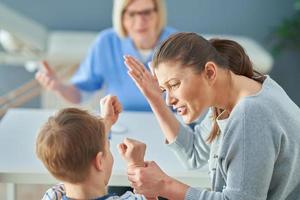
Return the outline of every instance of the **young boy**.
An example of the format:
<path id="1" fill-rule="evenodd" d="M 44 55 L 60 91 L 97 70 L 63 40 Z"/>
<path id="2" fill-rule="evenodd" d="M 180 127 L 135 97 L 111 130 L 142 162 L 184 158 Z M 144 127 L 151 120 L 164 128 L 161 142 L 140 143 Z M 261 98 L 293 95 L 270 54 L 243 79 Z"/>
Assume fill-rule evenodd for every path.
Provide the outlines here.
<path id="1" fill-rule="evenodd" d="M 44 164 L 51 174 L 63 183 L 52 188 L 47 191 L 43 198 L 44 200 L 61 199 L 65 200 L 72 199 L 93 199 L 97 200 L 104 199 L 145 199 L 143 195 L 138 195 L 128 191 L 124 195 L 120 196 L 107 194 L 106 187 L 112 172 L 113 158 L 109 148 L 108 134 L 112 125 L 116 122 L 121 111 L 121 106 L 116 97 L 112 96 L 107 96 L 100 101 L 102 118 L 94 116 L 85 111 L 75 108 L 69 108 L 61 110 L 54 116 L 50 117 L 41 129 L 37 138 L 36 147 L 36 152 L 38 157 Z M 144 166 L 144 157 L 146 145 L 140 142 L 129 139 L 125 139 L 123 144 L 118 145 L 119 151 L 124 159 L 131 165 Z M 134 145 L 136 150 L 132 151 L 127 151 L 127 145 Z"/>

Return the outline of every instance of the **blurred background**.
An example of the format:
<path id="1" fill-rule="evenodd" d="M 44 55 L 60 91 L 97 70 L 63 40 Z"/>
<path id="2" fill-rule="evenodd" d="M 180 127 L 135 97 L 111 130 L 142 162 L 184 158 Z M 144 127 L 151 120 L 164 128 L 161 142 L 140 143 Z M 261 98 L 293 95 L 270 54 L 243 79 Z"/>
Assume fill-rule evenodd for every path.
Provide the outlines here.
<path id="1" fill-rule="evenodd" d="M 286 91 L 298 106 L 300 106 L 300 94 L 298 86 L 300 82 L 300 20 L 299 13 L 300 3 L 296 0 L 253 0 L 249 1 L 245 0 L 188 0 L 184 1 L 180 0 L 166 0 L 168 15 L 168 25 L 176 28 L 181 31 L 189 31 L 206 34 L 219 34 L 245 36 L 253 39 L 259 43 L 264 49 L 272 55 L 273 61 L 272 67 L 269 73 L 271 77 L 277 81 Z M 95 0 L 81 1 L 65 0 L 61 1 L 55 0 L 28 0 L 24 1 L 16 0 L 0 0 L 0 3 L 10 8 L 15 12 L 36 22 L 44 28 L 49 33 L 55 31 L 79 31 L 86 32 L 87 37 L 94 38 L 89 33 L 96 33 L 104 29 L 112 26 L 112 0 Z M 1 101 L 5 100 L 3 97 L 11 92 L 25 84 L 30 84 L 25 87 L 31 88 L 30 82 L 34 77 L 34 73 L 29 70 L 24 68 L 23 62 L 6 62 L 4 61 L 0 63 L 0 93 Z M 41 97 L 40 93 L 36 91 L 33 95 L 26 97 L 14 106 L 39 108 L 44 104 L 43 99 L 48 97 Z M 0 46 L 0 53 L 5 53 L 4 48 Z M 0 30 L 1 28 L 1 18 L 0 20 Z"/>
<path id="2" fill-rule="evenodd" d="M 297 5 L 297 0 L 267 0 L 263 1 L 255 0 L 250 1 L 240 0 L 229 0 L 225 1 L 217 0 L 213 1 L 205 0 L 190 0 L 186 1 L 176 0 L 167 0 L 168 20 L 168 24 L 182 31 L 191 31 L 206 34 L 226 34 L 244 36 L 254 39 L 273 56 L 273 63 L 271 71 L 269 73 L 286 91 L 296 104 L 300 105 L 300 93 L 297 87 L 300 80 L 299 25 L 299 2 Z M 12 0 L 1 0 L 0 2 L 18 13 L 27 17 L 42 25 L 48 32 L 60 30 L 69 31 L 99 32 L 104 29 L 112 26 L 111 14 L 112 8 L 112 0 L 99 0 L 79 1 L 75 2 L 71 0 L 58 1 L 56 0 L 47 1 L 29 0 L 24 1 Z M 12 90 L 34 77 L 34 73 L 27 72 L 21 64 L 3 63 L 0 62 L 0 95 L 2 96 Z M 40 95 L 22 105 L 24 107 L 39 107 L 42 105 Z M 0 46 L 0 53 L 4 49 Z"/>

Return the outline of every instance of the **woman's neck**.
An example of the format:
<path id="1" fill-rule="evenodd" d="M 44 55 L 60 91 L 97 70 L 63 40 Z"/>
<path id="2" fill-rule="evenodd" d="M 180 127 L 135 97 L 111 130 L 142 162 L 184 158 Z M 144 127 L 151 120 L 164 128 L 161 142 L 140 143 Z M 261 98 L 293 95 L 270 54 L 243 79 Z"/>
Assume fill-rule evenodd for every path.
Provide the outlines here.
<path id="1" fill-rule="evenodd" d="M 136 48 L 140 50 L 144 50 L 153 49 L 155 46 L 157 40 L 150 40 L 152 41 L 148 41 L 138 42 L 140 43 L 135 42 L 135 44 Z"/>
<path id="2" fill-rule="evenodd" d="M 230 113 L 238 102 L 245 97 L 256 94 L 257 93 L 261 90 L 262 86 L 263 85 L 254 80 L 244 76 L 233 74 L 231 71 L 230 74 L 223 82 L 224 83 L 220 83 L 221 91 L 219 95 L 219 102 L 222 108 L 226 110 Z"/>
<path id="3" fill-rule="evenodd" d="M 154 49 L 159 39 L 159 34 L 155 34 L 155 36 L 151 36 L 147 38 L 142 39 L 144 40 L 139 39 L 141 40 L 134 40 L 133 38 L 133 42 L 136 48 L 140 50 Z"/>

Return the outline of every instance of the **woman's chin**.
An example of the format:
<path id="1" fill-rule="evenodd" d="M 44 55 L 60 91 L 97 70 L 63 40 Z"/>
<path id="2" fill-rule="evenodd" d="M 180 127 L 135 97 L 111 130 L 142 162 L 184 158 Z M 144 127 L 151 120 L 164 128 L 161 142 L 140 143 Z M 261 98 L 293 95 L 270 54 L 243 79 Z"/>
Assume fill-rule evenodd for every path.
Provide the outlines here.
<path id="1" fill-rule="evenodd" d="M 189 124 L 193 122 L 190 117 L 191 116 L 187 116 L 183 115 L 182 117 L 183 121 L 185 124 Z"/>
<path id="2" fill-rule="evenodd" d="M 182 119 L 185 124 L 190 124 L 197 120 L 197 116 L 186 115 L 182 115 Z"/>

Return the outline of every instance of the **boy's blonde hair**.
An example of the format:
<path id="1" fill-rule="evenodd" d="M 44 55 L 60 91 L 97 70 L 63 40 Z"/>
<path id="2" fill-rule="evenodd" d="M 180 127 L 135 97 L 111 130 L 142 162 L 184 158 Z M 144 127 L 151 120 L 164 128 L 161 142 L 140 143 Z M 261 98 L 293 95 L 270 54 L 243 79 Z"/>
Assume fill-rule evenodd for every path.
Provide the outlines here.
<path id="1" fill-rule="evenodd" d="M 128 36 L 128 34 L 123 25 L 123 17 L 125 10 L 128 6 L 133 0 L 114 0 L 113 11 L 113 26 L 118 35 L 123 38 Z M 166 11 L 165 4 L 164 0 L 152 0 L 154 4 L 157 11 L 158 17 L 158 25 L 157 30 L 159 34 L 165 26 L 166 24 Z"/>
<path id="2" fill-rule="evenodd" d="M 90 114 L 86 111 L 75 108 L 68 108 L 60 111 L 54 116 L 50 117 L 39 132 L 36 143 L 36 151 L 37 155 L 42 161 L 51 174 L 58 179 L 64 181 L 72 183 L 76 183 L 84 181 L 89 174 L 92 161 L 101 150 L 105 155 L 105 139 L 106 141 L 105 127 L 103 120 Z"/>

